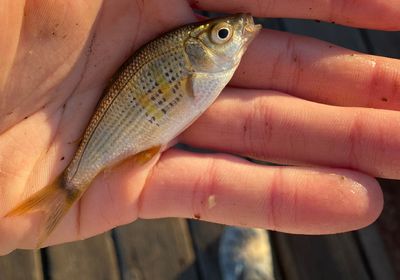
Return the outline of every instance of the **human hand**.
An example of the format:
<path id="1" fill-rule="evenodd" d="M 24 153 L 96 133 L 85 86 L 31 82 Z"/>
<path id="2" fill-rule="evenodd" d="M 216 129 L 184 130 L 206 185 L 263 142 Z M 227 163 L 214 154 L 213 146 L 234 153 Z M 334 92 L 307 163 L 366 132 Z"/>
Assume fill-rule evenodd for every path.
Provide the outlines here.
<path id="1" fill-rule="evenodd" d="M 180 141 L 189 145 L 276 162 L 316 167 L 282 167 L 260 166 L 227 154 L 196 154 L 173 149 L 163 154 L 156 165 L 138 170 L 127 162 L 99 176 L 83 197 L 70 211 L 47 241 L 47 245 L 85 238 L 139 218 L 174 217 L 193 217 L 227 224 L 253 226 L 298 233 L 331 233 L 355 229 L 371 223 L 380 213 L 382 206 L 382 195 L 377 183 L 371 176 L 400 178 L 399 163 L 400 139 L 396 132 L 400 125 L 398 111 L 400 104 L 395 95 L 400 92 L 399 64 L 396 60 L 360 54 L 318 41 L 275 31 L 263 31 L 250 47 L 231 84 L 214 104 L 198 121 L 179 137 Z M 123 61 L 139 47 L 162 32 L 195 19 L 189 4 L 183 0 L 173 2 L 120 0 L 116 1 L 80 1 L 52 3 L 27 1 L 24 8 L 19 1 L 11 1 L 0 9 L 3 30 L 0 34 L 0 92 L 1 96 L 0 111 L 0 216 L 31 194 L 46 185 L 64 169 L 73 155 L 80 137 L 108 80 Z M 250 12 L 256 16 L 313 18 L 369 28 L 400 30 L 400 7 L 393 1 L 365 1 L 363 8 L 333 2 L 331 6 L 315 7 L 310 1 L 236 1 L 236 6 L 227 1 L 200 0 L 192 3 L 200 8 L 230 12 Z M 4 254 L 16 248 L 31 248 L 35 246 L 42 222 L 40 212 L 12 218 L 0 218 L 0 253 Z"/>

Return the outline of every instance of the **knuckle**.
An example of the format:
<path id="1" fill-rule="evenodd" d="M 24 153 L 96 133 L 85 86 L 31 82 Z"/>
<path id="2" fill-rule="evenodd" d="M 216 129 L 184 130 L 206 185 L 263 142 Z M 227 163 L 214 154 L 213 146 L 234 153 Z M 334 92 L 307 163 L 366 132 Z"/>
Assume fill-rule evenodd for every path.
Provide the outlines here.
<path id="1" fill-rule="evenodd" d="M 388 159 L 393 158 L 394 154 L 390 152 L 393 145 L 399 145 L 395 135 L 389 132 L 388 128 L 391 127 L 394 129 L 396 125 L 391 125 L 390 120 L 386 122 L 382 121 L 384 117 L 377 119 L 375 113 L 370 111 L 367 109 L 359 109 L 353 116 L 350 122 L 346 141 L 344 146 L 348 148 L 344 155 L 345 157 L 344 161 L 349 168 L 363 171 L 376 176 L 383 176 L 389 170 L 391 165 L 388 165 Z"/>
<path id="2" fill-rule="evenodd" d="M 372 60 L 367 60 L 368 64 L 370 67 L 370 73 L 369 82 L 365 83 L 365 90 L 370 104 L 374 107 L 392 107 L 391 104 L 392 104 L 399 98 L 397 98 L 400 94 L 400 71 L 395 67 L 393 67 L 382 61 Z"/>
<path id="3" fill-rule="evenodd" d="M 289 187 L 284 185 L 284 176 L 282 173 L 283 168 L 277 168 L 274 174 L 269 187 L 266 207 L 267 227 L 273 230 L 287 230 L 293 228 L 297 226 L 297 221 L 296 210 L 298 206 L 297 199 L 297 187 L 295 186 Z"/>
<path id="4" fill-rule="evenodd" d="M 272 124 L 270 108 L 265 98 L 256 98 L 252 103 L 248 113 L 243 120 L 243 133 L 242 133 L 244 148 L 244 153 L 248 156 L 259 159 L 267 159 L 270 157 L 268 151 L 268 143 L 272 135 Z"/>

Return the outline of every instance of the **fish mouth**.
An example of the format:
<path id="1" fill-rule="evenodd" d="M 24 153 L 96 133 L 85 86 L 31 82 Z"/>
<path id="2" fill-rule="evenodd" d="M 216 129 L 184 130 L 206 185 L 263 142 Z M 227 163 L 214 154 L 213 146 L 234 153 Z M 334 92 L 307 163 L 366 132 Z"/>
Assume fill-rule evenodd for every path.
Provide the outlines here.
<path id="1" fill-rule="evenodd" d="M 262 29 L 262 25 L 253 23 L 255 22 L 251 14 L 246 13 L 239 15 L 242 17 L 243 23 L 242 35 L 244 39 L 243 47 L 243 51 L 248 48 L 247 47 L 253 40 L 260 31 Z"/>
<path id="2" fill-rule="evenodd" d="M 240 19 L 242 27 L 241 26 L 242 43 L 238 52 L 240 54 L 236 57 L 240 58 L 233 64 L 236 66 L 240 63 L 240 59 L 242 55 L 247 49 L 250 44 L 262 28 L 262 25 L 254 23 L 254 19 L 251 15 L 247 13 L 242 13 L 244 14 L 239 14 Z"/>
<path id="3" fill-rule="evenodd" d="M 254 21 L 253 17 L 249 14 L 243 14 L 244 28 L 245 33 L 249 33 L 253 35 L 253 36 L 256 35 L 251 33 L 257 33 L 262 29 L 262 25 L 258 24 L 255 24 Z"/>

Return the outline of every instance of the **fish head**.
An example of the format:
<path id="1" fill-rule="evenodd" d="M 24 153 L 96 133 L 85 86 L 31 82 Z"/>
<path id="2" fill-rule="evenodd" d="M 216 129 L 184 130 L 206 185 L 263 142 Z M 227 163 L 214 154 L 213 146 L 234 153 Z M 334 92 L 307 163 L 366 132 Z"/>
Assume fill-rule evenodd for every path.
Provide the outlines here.
<path id="1" fill-rule="evenodd" d="M 200 72 L 219 72 L 231 69 L 238 65 L 242 56 L 250 43 L 261 29 L 261 25 L 254 23 L 253 17 L 249 14 L 237 14 L 235 15 L 213 19 L 202 23 L 192 29 L 189 33 L 189 37 L 185 42 L 185 51 L 191 64 L 192 70 Z"/>

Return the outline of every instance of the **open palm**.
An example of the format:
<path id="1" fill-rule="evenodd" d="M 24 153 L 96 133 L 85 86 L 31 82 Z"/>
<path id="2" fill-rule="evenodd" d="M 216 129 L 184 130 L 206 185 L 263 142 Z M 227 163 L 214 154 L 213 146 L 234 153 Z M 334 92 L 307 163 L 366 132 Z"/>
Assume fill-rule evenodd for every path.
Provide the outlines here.
<path id="1" fill-rule="evenodd" d="M 291 232 L 312 233 L 340 232 L 365 226 L 379 215 L 382 205 L 382 196 L 378 184 L 371 176 L 400 178 L 400 98 L 400 66 L 399 61 L 360 54 L 318 41 L 279 32 L 263 31 L 249 49 L 231 84 L 212 107 L 178 139 L 182 142 L 197 147 L 282 163 L 316 167 L 274 167 L 260 166 L 227 154 L 196 154 L 172 149 L 163 154 L 159 161 L 140 169 L 127 162 L 101 174 L 79 202 L 70 211 L 46 243 L 51 244 L 86 238 L 138 218 L 175 217 L 193 217 L 216 222 L 248 226 L 255 226 Z M 0 44 L 1 61 L 0 68 L 0 216 L 32 193 L 43 187 L 61 173 L 71 159 L 81 136 L 109 79 L 126 58 L 147 41 L 172 28 L 196 20 L 189 2 L 182 0 L 168 1 L 82 1 L 26 2 L 9 0 L 0 6 L 1 23 Z M 311 13 L 306 1 L 236 1 L 234 5 L 227 1 L 193 1 L 198 8 L 232 12 L 251 12 L 257 16 L 271 16 L 312 18 L 371 28 L 400 30 L 400 9 L 394 1 L 366 1 L 362 11 L 351 5 L 316 7 Z M 42 223 L 42 215 L 38 212 L 18 217 L 0 218 L 0 253 L 7 253 L 14 248 L 34 248 Z"/>

